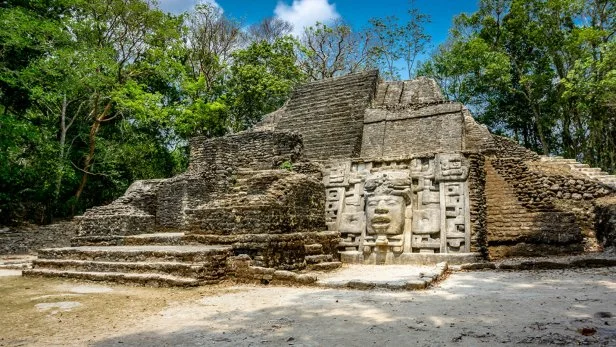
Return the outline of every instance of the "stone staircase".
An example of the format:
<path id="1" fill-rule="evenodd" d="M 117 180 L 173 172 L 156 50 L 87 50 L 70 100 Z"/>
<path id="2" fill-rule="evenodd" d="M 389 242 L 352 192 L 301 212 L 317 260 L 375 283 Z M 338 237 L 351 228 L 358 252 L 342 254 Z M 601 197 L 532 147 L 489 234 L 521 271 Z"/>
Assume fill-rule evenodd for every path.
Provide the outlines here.
<path id="1" fill-rule="evenodd" d="M 611 175 L 599 168 L 595 168 L 591 167 L 587 164 L 580 163 L 573 159 L 566 159 L 562 157 L 558 156 L 541 156 L 540 161 L 551 164 L 563 166 L 568 167 L 571 171 L 579 173 L 584 175 L 591 179 L 598 181 L 608 186 L 616 189 L 616 175 Z"/>
<path id="2" fill-rule="evenodd" d="M 23 271 L 24 276 L 60 277 L 99 281 L 108 281 L 137 284 L 152 286 L 195 286 L 220 282 L 225 276 L 227 258 L 233 254 L 231 246 L 185 245 L 132 245 L 130 246 L 85 246 L 43 249 L 38 251 L 38 259 L 33 261 L 33 269 Z M 132 239 L 139 239 L 139 236 L 131 236 Z"/>
<path id="3" fill-rule="evenodd" d="M 323 249 L 323 245 L 318 243 L 313 244 L 305 245 L 306 256 L 305 257 L 307 265 L 307 269 L 314 271 L 326 271 L 333 270 L 339 268 L 342 264 L 341 262 L 334 260 L 332 254 L 325 254 Z"/>
<path id="4" fill-rule="evenodd" d="M 214 284 L 228 278 L 229 266 L 228 259 L 235 255 L 234 248 L 243 245 L 242 240 L 231 240 L 228 244 L 207 245 L 208 239 L 196 235 L 187 235 L 181 232 L 171 232 L 134 235 L 90 236 L 73 238 L 73 247 L 41 249 L 38 253 L 38 258 L 32 262 L 32 269 L 23 270 L 24 276 L 56 277 L 95 281 L 103 281 L 159 287 L 178 286 L 185 287 Z M 304 245 L 306 266 L 304 271 L 330 271 L 340 267 L 341 263 L 333 258 L 331 254 L 324 254 L 324 246 L 318 243 Z M 264 265 L 258 255 L 251 262 L 256 266 Z"/>
<path id="5" fill-rule="evenodd" d="M 233 270 L 234 257 L 241 254 L 247 255 L 251 266 L 266 273 L 273 273 L 277 270 L 310 271 L 326 271 L 340 267 L 341 263 L 335 260 L 332 255 L 338 240 L 338 234 L 326 231 L 315 231 L 308 226 L 318 225 L 319 218 L 323 220 L 321 206 L 311 210 L 304 208 L 305 189 L 319 189 L 310 185 L 305 176 L 284 170 L 258 170 L 238 169 L 228 191 L 214 193 L 208 203 L 193 209 L 185 209 L 190 220 L 185 232 L 157 232 L 134 234 L 130 230 L 122 233 L 113 231 L 109 234 L 84 234 L 71 240 L 72 247 L 50 248 L 40 250 L 31 270 L 23 271 L 25 276 L 61 277 L 99 281 L 108 281 L 153 286 L 195 286 L 216 283 L 228 278 L 242 276 Z M 291 194 L 299 200 L 281 200 Z M 297 190 L 289 192 L 290 186 Z"/>
<path id="6" fill-rule="evenodd" d="M 281 111 L 281 117 L 275 127 L 277 131 L 301 132 L 304 146 L 304 153 L 308 159 L 326 159 L 331 157 L 348 158 L 359 154 L 363 129 L 363 116 L 365 108 L 369 105 L 377 83 L 378 75 L 375 71 L 353 74 L 343 77 L 314 82 L 297 88 L 286 105 Z"/>
<path id="7" fill-rule="evenodd" d="M 563 212 L 547 208 L 536 210 L 530 210 L 524 207 L 517 197 L 515 188 L 500 176 L 489 160 L 485 164 L 486 174 L 486 187 L 488 246 L 490 257 L 494 259 L 510 256 L 522 256 L 529 255 L 543 243 L 553 244 L 556 250 L 561 249 L 562 253 L 582 251 L 573 241 L 580 241 L 581 235 L 579 228 L 574 228 L 576 216 L 572 213 Z"/>

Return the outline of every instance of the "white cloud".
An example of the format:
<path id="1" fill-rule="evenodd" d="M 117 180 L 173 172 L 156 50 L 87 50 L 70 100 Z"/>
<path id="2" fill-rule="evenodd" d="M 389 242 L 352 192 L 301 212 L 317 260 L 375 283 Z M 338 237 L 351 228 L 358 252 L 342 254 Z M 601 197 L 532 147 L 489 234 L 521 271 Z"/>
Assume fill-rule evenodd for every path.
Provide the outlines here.
<path id="1" fill-rule="evenodd" d="M 207 3 L 211 4 L 221 9 L 222 9 L 220 5 L 214 0 L 159 0 L 159 7 L 161 10 L 175 14 L 179 14 L 193 9 L 196 4 Z"/>
<path id="2" fill-rule="evenodd" d="M 275 16 L 291 23 L 294 27 L 293 34 L 299 36 L 302 34 L 305 27 L 313 25 L 317 22 L 330 22 L 333 20 L 340 18 L 340 14 L 336 11 L 335 4 L 330 4 L 328 0 L 293 0 L 292 5 L 287 5 L 285 2 L 279 1 L 274 11 Z"/>

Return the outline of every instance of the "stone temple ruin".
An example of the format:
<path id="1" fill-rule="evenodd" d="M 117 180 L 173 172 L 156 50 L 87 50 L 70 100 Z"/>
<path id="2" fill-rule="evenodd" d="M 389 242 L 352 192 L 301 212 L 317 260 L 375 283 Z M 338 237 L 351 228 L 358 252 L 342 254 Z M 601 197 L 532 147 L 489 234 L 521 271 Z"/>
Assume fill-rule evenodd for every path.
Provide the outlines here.
<path id="1" fill-rule="evenodd" d="M 332 270 L 344 263 L 383 264 L 469 263 L 513 256 L 534 256 L 590 252 L 614 245 L 616 230 L 616 178 L 572 160 L 540 156 L 503 137 L 492 135 L 485 126 L 477 124 L 463 104 L 445 100 L 434 80 L 423 78 L 401 82 L 380 82 L 377 72 L 366 72 L 306 84 L 297 89 L 283 108 L 266 116 L 260 124 L 248 131 L 213 139 L 195 138 L 190 141 L 190 164 L 186 173 L 170 178 L 135 182 L 121 198 L 108 205 L 91 209 L 75 220 L 77 230 L 71 247 L 42 249 L 28 275 L 57 276 L 172 285 L 194 285 L 217 282 L 224 279 L 308 282 L 315 280 L 303 270 Z"/>

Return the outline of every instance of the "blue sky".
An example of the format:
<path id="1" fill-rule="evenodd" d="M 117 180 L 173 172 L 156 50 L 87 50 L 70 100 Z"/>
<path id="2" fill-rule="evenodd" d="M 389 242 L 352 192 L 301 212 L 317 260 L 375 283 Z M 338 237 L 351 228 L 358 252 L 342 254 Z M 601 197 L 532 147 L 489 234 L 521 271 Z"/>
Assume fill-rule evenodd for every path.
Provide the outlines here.
<path id="1" fill-rule="evenodd" d="M 227 16 L 238 19 L 245 25 L 255 23 L 266 17 L 277 16 L 294 24 L 296 32 L 301 32 L 303 26 L 310 25 L 317 21 L 325 22 L 339 18 L 350 24 L 353 28 L 359 29 L 367 25 L 370 18 L 394 15 L 403 17 L 407 8 L 408 0 L 248 0 L 159 0 L 160 6 L 163 10 L 174 13 L 178 13 L 190 10 L 197 2 L 208 2 L 213 3 L 220 7 Z M 446 38 L 454 16 L 464 12 L 470 13 L 476 11 L 478 0 L 415 0 L 415 4 L 421 12 L 430 15 L 432 22 L 426 26 L 426 30 L 432 37 L 432 48 L 443 42 Z"/>

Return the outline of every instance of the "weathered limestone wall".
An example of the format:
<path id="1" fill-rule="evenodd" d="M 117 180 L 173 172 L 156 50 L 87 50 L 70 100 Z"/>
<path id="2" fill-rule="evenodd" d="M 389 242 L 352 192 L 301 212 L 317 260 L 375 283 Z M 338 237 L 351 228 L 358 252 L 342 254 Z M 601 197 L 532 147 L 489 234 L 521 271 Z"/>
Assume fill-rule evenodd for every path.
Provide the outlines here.
<path id="1" fill-rule="evenodd" d="M 395 107 L 400 105 L 419 104 L 427 104 L 440 103 L 444 101 L 440 88 L 436 82 L 432 79 L 424 77 L 420 77 L 409 81 L 381 82 L 377 87 L 376 95 L 372 104 L 373 107 Z"/>
<path id="2" fill-rule="evenodd" d="M 376 96 L 369 109 L 365 111 L 361 156 L 363 158 L 406 157 L 426 153 L 449 152 L 460 152 L 463 148 L 464 126 L 463 108 L 462 104 L 445 101 L 437 84 L 432 79 L 420 78 L 416 80 L 400 82 L 381 82 L 377 87 Z"/>
<path id="3" fill-rule="evenodd" d="M 47 247 L 65 247 L 70 246 L 70 241 L 76 234 L 77 229 L 75 223 L 71 221 L 67 221 L 48 225 L 28 225 L 17 227 L 7 227 L 0 230 L 0 255 L 9 254 L 25 254 L 33 252 L 40 248 Z"/>
<path id="4" fill-rule="evenodd" d="M 538 210 L 550 210 L 555 208 L 555 204 L 558 199 L 573 201 L 590 200 L 612 194 L 612 190 L 606 186 L 598 182 L 582 177 L 567 176 L 554 174 L 548 175 L 541 172 L 531 170 L 528 164 L 522 160 L 513 158 L 496 158 L 491 160 L 493 165 L 497 172 L 502 176 L 516 188 L 516 193 L 521 203 L 528 208 Z"/>
<path id="5" fill-rule="evenodd" d="M 240 167 L 253 170 L 279 168 L 284 161 L 293 162 L 298 160 L 303 150 L 302 135 L 285 132 L 263 131 L 248 131 L 240 133 L 212 139 L 197 137 L 190 140 L 190 160 L 188 173 L 226 174 L 230 170 Z"/>
<path id="6" fill-rule="evenodd" d="M 99 235 L 116 235 L 138 234 L 147 232 L 153 229 L 155 225 L 157 206 L 157 195 L 161 184 L 166 180 L 156 179 L 154 180 L 143 180 L 134 182 L 127 190 L 125 194 L 108 205 L 95 207 L 88 210 L 81 216 L 75 217 L 78 227 L 78 236 Z"/>
<path id="7" fill-rule="evenodd" d="M 280 118 L 274 129 L 278 131 L 295 131 L 303 134 L 304 154 L 307 159 L 348 158 L 359 156 L 361 149 L 364 111 L 371 101 L 376 87 L 378 76 L 377 71 L 363 72 L 342 77 L 310 83 L 300 87 L 295 91 L 284 108 L 274 115 Z"/>
<path id="8" fill-rule="evenodd" d="M 475 121 L 468 109 L 462 111 L 464 119 L 464 131 L 463 146 L 465 150 L 470 151 L 489 153 L 493 153 L 496 149 L 496 146 L 494 138 L 485 125 L 479 124 Z"/>
<path id="9" fill-rule="evenodd" d="M 518 199 L 515 188 L 499 175 L 489 159 L 486 163 L 487 228 L 488 232 L 487 237 L 489 256 L 494 259 L 510 256 L 523 256 L 578 253 L 583 250 L 581 243 L 583 237 L 580 228 L 575 222 L 575 216 L 571 213 L 562 213 L 551 211 L 540 212 L 527 209 Z"/>
<path id="10" fill-rule="evenodd" d="M 278 234 L 304 231 L 325 230 L 324 205 L 325 199 L 324 188 L 321 182 L 309 176 L 284 170 L 269 170 L 265 171 L 249 171 L 239 176 L 233 190 L 228 194 L 221 194 L 205 204 L 192 209 L 187 209 L 187 228 L 195 233 L 217 235 L 262 234 Z"/>
<path id="11" fill-rule="evenodd" d="M 497 257 L 517 255 L 565 254 L 597 249 L 597 238 L 595 234 L 595 207 L 591 200 L 613 194 L 611 190 L 598 182 L 578 177 L 558 175 L 550 175 L 530 170 L 528 164 L 521 159 L 509 158 L 493 158 L 486 164 L 488 201 L 488 241 L 491 257 Z"/>
<path id="12" fill-rule="evenodd" d="M 470 251 L 480 253 L 483 257 L 487 256 L 487 211 L 486 186 L 485 157 L 480 153 L 467 153 L 466 155 L 469 161 L 469 173 L 468 180 L 469 198 L 471 233 Z"/>
<path id="13" fill-rule="evenodd" d="M 513 140 L 500 136 L 496 135 L 492 135 L 495 152 L 495 156 L 501 158 L 515 158 L 523 160 L 539 160 L 540 156 L 536 153 L 521 146 Z"/>
<path id="14" fill-rule="evenodd" d="M 190 140 L 190 159 L 189 168 L 186 173 L 167 180 L 159 189 L 156 219 L 156 225 L 160 228 L 183 228 L 186 223 L 184 210 L 196 207 L 209 201 L 218 194 L 228 191 L 234 182 L 238 168 L 258 170 L 279 168 L 283 162 L 295 162 L 300 158 L 302 151 L 302 135 L 270 131 L 249 131 L 214 139 L 209 139 L 198 137 Z"/>
<path id="15" fill-rule="evenodd" d="M 513 188 L 517 198 L 523 207 L 530 211 L 568 213 L 562 219 L 553 221 L 549 220 L 544 222 L 545 229 L 560 230 L 573 234 L 575 232 L 574 228 L 579 228 L 584 238 L 584 243 L 586 250 L 596 250 L 595 219 L 594 206 L 591 200 L 613 194 L 612 190 L 600 183 L 586 178 L 568 175 L 548 174 L 533 170 L 529 165 L 533 162 L 525 162 L 519 159 L 504 158 L 502 159 L 494 159 L 492 163 L 498 174 L 504 178 Z M 568 224 L 560 226 L 561 221 L 568 221 Z M 554 219 L 559 219 L 555 214 Z"/>
<path id="16" fill-rule="evenodd" d="M 447 103 L 416 108 L 411 108 L 394 111 L 383 109 L 367 109 L 364 121 L 364 132 L 361 156 L 365 158 L 394 157 L 409 156 L 422 153 L 447 152 L 462 151 L 463 127 L 462 105 Z"/>
<path id="17" fill-rule="evenodd" d="M 334 255 L 339 237 L 337 232 L 326 233 L 324 209 L 325 197 L 325 190 L 320 178 L 285 170 L 240 170 L 231 189 L 224 194 L 220 194 L 205 204 L 191 209 L 186 209 L 186 228 L 191 231 L 188 239 L 201 243 L 212 244 L 231 244 L 236 254 L 248 254 L 257 265 L 288 270 L 305 269 L 307 256 L 305 245 L 317 244 L 323 254 Z"/>
<path id="18" fill-rule="evenodd" d="M 595 202 L 596 224 L 595 224 L 598 240 L 603 247 L 616 247 L 616 196 L 599 199 Z"/>
<path id="19" fill-rule="evenodd" d="M 108 205 L 89 209 L 83 216 L 77 217 L 79 228 L 79 236 L 100 235 L 126 235 L 146 233 L 169 229 L 174 230 L 186 228 L 185 210 L 199 206 L 211 200 L 218 194 L 228 191 L 233 184 L 239 168 L 259 170 L 277 168 L 286 161 L 291 162 L 300 159 L 302 148 L 301 135 L 269 131 L 245 132 L 214 139 L 195 138 L 190 141 L 191 153 L 189 168 L 187 172 L 169 179 L 136 181 L 123 196 Z"/>

